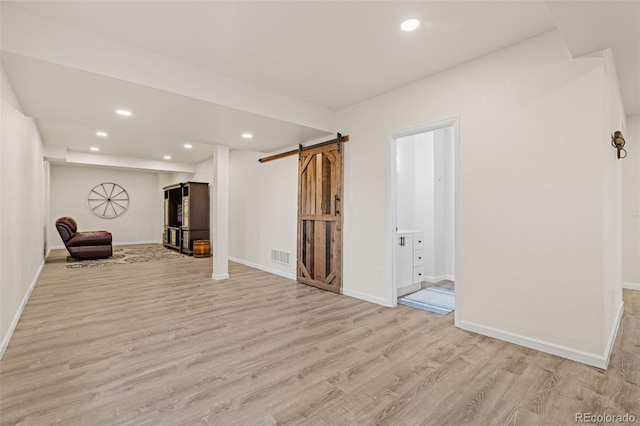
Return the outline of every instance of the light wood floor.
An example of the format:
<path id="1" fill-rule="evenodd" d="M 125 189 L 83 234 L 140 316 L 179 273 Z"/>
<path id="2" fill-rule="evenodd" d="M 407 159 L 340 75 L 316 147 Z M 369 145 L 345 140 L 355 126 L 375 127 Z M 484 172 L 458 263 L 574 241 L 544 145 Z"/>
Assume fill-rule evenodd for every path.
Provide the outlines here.
<path id="1" fill-rule="evenodd" d="M 442 316 L 402 306 L 390 309 L 306 286 L 231 262 L 231 279 L 220 283 L 211 280 L 211 259 L 184 258 L 166 261 L 66 270 L 59 252 L 47 262 L 0 365 L 0 424 L 5 425 L 201 425 L 269 425 L 273 424 L 352 425 L 563 425 L 574 424 L 575 412 L 640 415 L 640 292 L 625 291 L 625 311 L 609 370 L 605 371 L 457 329 L 453 325 L 453 315 Z"/>
<path id="2" fill-rule="evenodd" d="M 424 281 L 421 284 L 421 289 L 423 289 L 431 287 L 437 287 L 450 290 L 455 290 L 455 285 L 454 281 L 448 280 L 444 280 L 437 283 L 432 283 Z"/>

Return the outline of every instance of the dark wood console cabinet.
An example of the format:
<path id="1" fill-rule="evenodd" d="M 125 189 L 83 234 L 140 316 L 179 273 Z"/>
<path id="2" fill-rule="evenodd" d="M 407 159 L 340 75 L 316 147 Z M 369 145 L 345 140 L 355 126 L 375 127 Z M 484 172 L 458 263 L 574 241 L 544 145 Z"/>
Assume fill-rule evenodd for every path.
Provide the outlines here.
<path id="1" fill-rule="evenodd" d="M 193 240 L 209 240 L 209 225 L 210 221 L 209 208 L 209 188 L 207 183 L 193 182 L 184 182 L 164 187 L 164 223 L 163 246 L 176 249 L 183 253 L 193 255 Z"/>

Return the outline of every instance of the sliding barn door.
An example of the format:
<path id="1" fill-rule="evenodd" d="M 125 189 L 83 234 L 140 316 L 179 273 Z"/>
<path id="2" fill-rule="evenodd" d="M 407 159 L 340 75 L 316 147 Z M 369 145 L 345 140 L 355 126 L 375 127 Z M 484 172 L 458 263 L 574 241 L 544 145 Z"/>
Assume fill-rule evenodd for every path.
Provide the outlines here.
<path id="1" fill-rule="evenodd" d="M 342 142 L 305 150 L 300 153 L 298 173 L 298 227 L 297 280 L 302 283 L 338 293 L 342 292 L 342 224 L 343 170 Z"/>

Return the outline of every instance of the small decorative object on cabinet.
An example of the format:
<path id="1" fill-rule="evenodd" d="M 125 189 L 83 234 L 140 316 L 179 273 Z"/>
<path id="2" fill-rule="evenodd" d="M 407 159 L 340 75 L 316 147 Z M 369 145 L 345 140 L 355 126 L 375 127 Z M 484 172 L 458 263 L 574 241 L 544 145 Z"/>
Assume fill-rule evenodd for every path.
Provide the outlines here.
<path id="1" fill-rule="evenodd" d="M 193 241 L 198 240 L 209 240 L 209 191 L 207 183 L 193 182 L 184 182 L 164 187 L 164 226 L 163 243 L 165 247 L 176 249 L 183 253 L 193 255 Z"/>
<path id="2" fill-rule="evenodd" d="M 396 235 L 396 277 L 397 295 L 398 297 L 420 290 L 422 282 L 424 278 L 424 235 L 422 231 L 412 230 L 399 230 Z"/>

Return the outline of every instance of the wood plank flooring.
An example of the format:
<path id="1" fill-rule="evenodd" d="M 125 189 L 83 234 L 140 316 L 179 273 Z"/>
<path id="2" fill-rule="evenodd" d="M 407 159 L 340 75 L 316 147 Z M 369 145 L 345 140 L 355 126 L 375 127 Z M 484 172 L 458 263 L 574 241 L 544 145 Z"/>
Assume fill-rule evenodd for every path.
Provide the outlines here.
<path id="1" fill-rule="evenodd" d="M 437 287 L 449 290 L 455 290 L 455 285 L 454 281 L 448 280 L 444 280 L 437 283 L 433 283 L 427 282 L 425 281 L 421 282 L 421 289 L 423 289 L 431 287 Z"/>
<path id="2" fill-rule="evenodd" d="M 640 415 L 640 292 L 625 290 L 625 313 L 607 372 L 567 360 L 457 329 L 453 325 L 453 315 L 442 316 L 402 306 L 390 309 L 310 287 L 231 262 L 229 281 L 212 282 L 211 260 L 190 258 L 93 268 L 65 269 L 62 251 L 49 258 L 0 365 L 0 424 L 5 425 L 290 425 L 572 425 L 578 412 Z"/>

